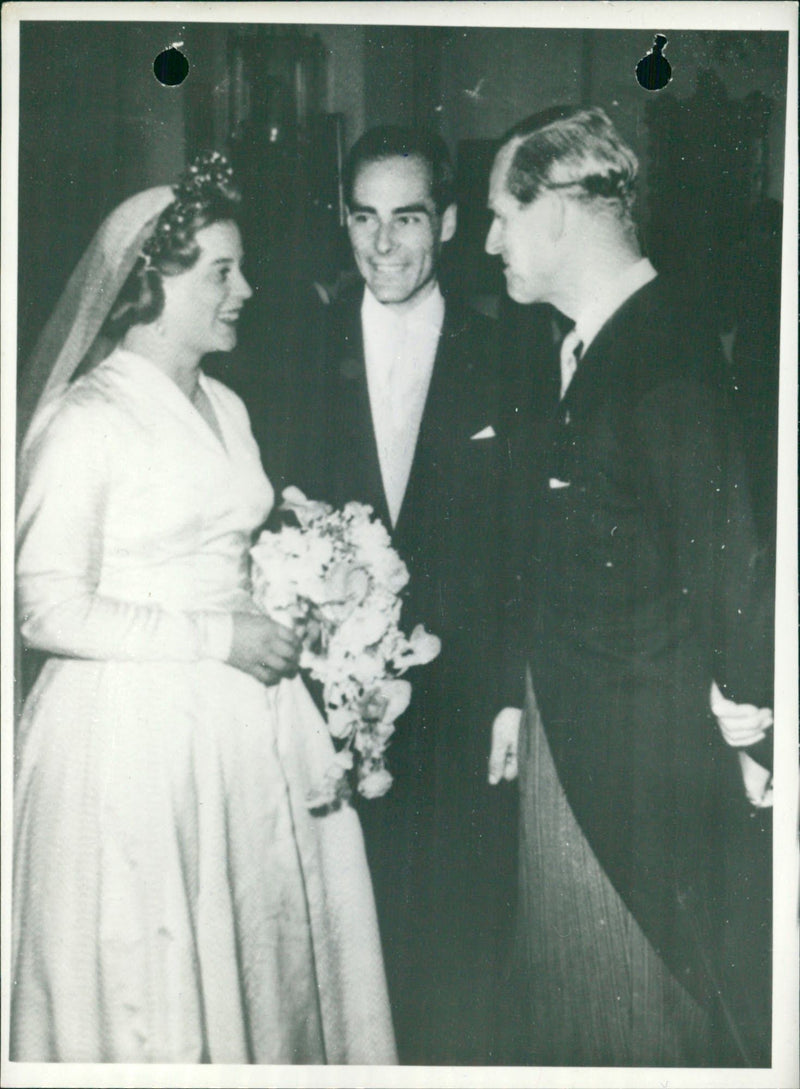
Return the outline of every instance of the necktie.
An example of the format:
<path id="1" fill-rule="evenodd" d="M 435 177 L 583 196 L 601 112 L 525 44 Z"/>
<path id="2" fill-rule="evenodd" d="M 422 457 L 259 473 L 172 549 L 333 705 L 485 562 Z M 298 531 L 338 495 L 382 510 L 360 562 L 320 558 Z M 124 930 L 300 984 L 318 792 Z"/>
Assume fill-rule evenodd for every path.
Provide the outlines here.
<path id="1" fill-rule="evenodd" d="M 563 398 L 577 369 L 580 360 L 583 344 L 576 331 L 572 329 L 565 336 L 561 346 L 560 356 L 561 376 L 561 384 L 560 397 Z"/>

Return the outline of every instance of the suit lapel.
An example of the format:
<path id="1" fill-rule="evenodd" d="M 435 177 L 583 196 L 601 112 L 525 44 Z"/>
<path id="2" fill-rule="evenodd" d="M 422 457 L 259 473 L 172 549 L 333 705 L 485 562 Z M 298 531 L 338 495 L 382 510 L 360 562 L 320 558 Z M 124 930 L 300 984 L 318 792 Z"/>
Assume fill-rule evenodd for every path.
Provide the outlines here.
<path id="1" fill-rule="evenodd" d="M 430 494 L 435 476 L 435 468 L 441 443 L 451 437 L 446 424 L 452 412 L 452 383 L 450 373 L 452 358 L 450 347 L 454 331 L 454 312 L 451 304 L 446 302 L 444 320 L 439 338 L 432 372 L 405 494 L 395 529 L 396 534 L 407 532 L 409 526 L 416 520 L 415 515 Z"/>
<path id="2" fill-rule="evenodd" d="M 330 357 L 332 361 L 331 377 L 332 387 L 329 403 L 330 419 L 330 432 L 333 437 L 332 461 L 335 465 L 335 494 L 338 505 L 354 498 L 372 505 L 376 513 L 391 530 L 391 523 L 383 485 L 369 397 L 360 312 L 361 298 L 342 304 L 334 326 Z"/>
<path id="3" fill-rule="evenodd" d="M 468 439 L 470 433 L 454 434 L 453 419 L 466 429 L 473 421 L 465 409 L 464 398 L 471 388 L 470 371 L 474 364 L 464 345 L 469 343 L 467 313 L 459 306 L 448 301 L 405 494 L 396 525 L 393 531 L 383 484 L 370 404 L 364 353 L 359 299 L 342 306 L 335 333 L 336 341 L 332 348 L 334 393 L 331 398 L 331 434 L 340 436 L 335 453 L 337 464 L 336 493 L 340 502 L 356 497 L 370 503 L 396 540 L 403 541 L 422 521 L 419 516 L 429 504 L 436 503 L 437 466 L 448 461 L 448 452 L 452 443 Z M 479 429 L 490 420 L 491 409 L 477 394 L 474 426 Z"/>
<path id="4" fill-rule="evenodd" d="M 635 361 L 630 354 L 633 349 L 641 355 L 643 345 L 647 345 L 648 333 L 646 316 L 652 305 L 651 299 L 661 290 L 659 278 L 650 281 L 628 298 L 600 329 L 586 352 L 564 397 L 559 404 L 557 412 L 568 411 L 581 403 L 592 403 L 607 389 L 613 377 L 612 373 L 635 366 Z M 632 346 L 629 350 L 623 345 L 623 341 Z"/>

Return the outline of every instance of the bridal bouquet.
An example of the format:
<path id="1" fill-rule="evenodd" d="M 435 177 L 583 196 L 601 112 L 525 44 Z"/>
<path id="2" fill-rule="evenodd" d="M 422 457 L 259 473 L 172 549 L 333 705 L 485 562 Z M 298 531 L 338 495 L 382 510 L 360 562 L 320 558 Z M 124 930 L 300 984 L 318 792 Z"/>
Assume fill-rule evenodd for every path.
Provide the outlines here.
<path id="1" fill-rule="evenodd" d="M 412 685 L 401 677 L 409 667 L 432 661 L 440 652 L 440 640 L 418 625 L 407 638 L 400 629 L 401 592 L 409 577 L 407 568 L 390 544 L 389 534 L 367 505 L 351 502 L 338 511 L 323 503 L 308 500 L 298 488 L 285 489 L 280 510 L 294 513 L 298 526 L 284 524 L 278 532 L 263 532 L 251 552 L 254 601 L 266 614 L 288 625 L 299 625 L 305 633 L 300 665 L 321 683 L 329 730 L 339 744 L 336 756 L 336 780 L 329 783 L 328 795 L 312 798 L 312 807 L 329 805 L 347 789 L 346 772 L 356 767 L 359 792 L 367 798 L 380 797 L 393 783 L 383 758 L 397 719 L 409 704 Z"/>

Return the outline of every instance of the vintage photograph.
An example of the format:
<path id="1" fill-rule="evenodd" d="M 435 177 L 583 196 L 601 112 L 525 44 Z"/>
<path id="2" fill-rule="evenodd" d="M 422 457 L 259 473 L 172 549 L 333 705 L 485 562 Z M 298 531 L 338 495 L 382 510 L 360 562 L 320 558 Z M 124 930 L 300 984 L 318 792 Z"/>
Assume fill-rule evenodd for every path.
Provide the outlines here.
<path id="1" fill-rule="evenodd" d="M 708 1071 L 708 1085 L 781 1085 L 796 1061 L 797 1008 L 790 1012 L 791 1047 L 778 1027 L 786 949 L 797 960 L 795 853 L 777 886 L 772 813 L 796 804 L 796 677 L 780 672 L 797 627 L 776 647 L 776 577 L 793 539 L 779 517 L 779 405 L 796 396 L 796 360 L 787 359 L 787 318 L 796 338 L 796 270 L 784 266 L 786 215 L 796 224 L 795 4 L 607 6 L 605 24 L 579 4 L 510 4 L 487 26 L 486 5 L 28 4 L 3 7 L 4 97 L 12 95 L 17 125 L 4 129 L 4 652 L 3 1065 L 8 1084 L 123 1084 L 81 1079 L 74 1064 L 125 1064 L 142 1085 L 172 1084 L 169 1065 L 230 1068 L 283 1068 L 256 1084 L 294 1084 L 291 1067 L 373 1068 L 364 1085 L 436 1085 L 450 1067 L 509 1086 L 576 1067 L 571 1084 L 588 1085 L 599 1067 L 623 1072 L 604 1085 L 681 1085 L 681 1071 Z M 762 18 L 731 26 L 730 7 Z"/>

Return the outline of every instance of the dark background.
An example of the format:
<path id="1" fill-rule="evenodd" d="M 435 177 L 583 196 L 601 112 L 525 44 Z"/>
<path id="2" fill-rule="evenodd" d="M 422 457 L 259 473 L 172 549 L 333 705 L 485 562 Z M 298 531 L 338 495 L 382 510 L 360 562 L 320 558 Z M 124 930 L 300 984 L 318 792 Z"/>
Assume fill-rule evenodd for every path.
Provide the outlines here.
<path id="1" fill-rule="evenodd" d="M 501 288 L 494 265 L 482 256 L 487 174 L 494 139 L 519 118 L 556 103 L 601 104 L 641 156 L 642 184 L 639 212 L 646 245 L 657 265 L 693 270 L 706 295 L 710 282 L 723 330 L 731 328 L 743 282 L 753 265 L 751 233 L 762 246 L 781 216 L 788 37 L 784 33 L 666 32 L 674 79 L 664 92 L 645 92 L 635 80 L 635 65 L 652 44 L 653 33 L 635 31 L 208 24 L 39 22 L 22 24 L 20 126 L 20 356 L 24 361 L 64 282 L 103 215 L 133 191 L 174 180 L 188 158 L 201 147 L 216 146 L 233 154 L 246 192 L 251 262 L 276 274 L 331 285 L 350 262 L 341 234 L 336 159 L 366 127 L 382 122 L 425 123 L 441 131 L 458 162 L 462 225 L 450 255 L 460 285 L 487 308 Z M 171 43 L 180 42 L 191 67 L 186 82 L 165 88 L 153 77 L 154 56 Z"/>
<path id="2" fill-rule="evenodd" d="M 459 232 L 445 251 L 444 284 L 461 290 L 474 305 L 490 314 L 502 309 L 523 341 L 528 314 L 502 302 L 502 278 L 497 264 L 482 253 L 488 221 L 485 205 L 494 142 L 514 121 L 557 103 L 602 105 L 641 158 L 641 190 L 637 210 L 645 249 L 661 272 L 673 272 L 721 333 L 747 433 L 756 436 L 753 458 L 757 500 L 769 529 L 775 504 L 780 260 L 788 36 L 782 32 L 672 32 L 663 26 L 652 31 L 303 25 L 39 22 L 21 24 L 18 357 L 22 368 L 72 269 L 104 215 L 131 192 L 175 180 L 189 158 L 209 145 L 230 153 L 245 197 L 241 221 L 255 295 L 243 318 L 244 359 L 222 362 L 222 375 L 236 384 L 236 367 L 252 372 L 238 388 L 257 388 L 261 371 L 292 368 L 292 352 L 300 351 L 318 299 L 334 296 L 354 273 L 341 215 L 340 159 L 364 128 L 381 122 L 425 123 L 446 138 L 458 166 Z M 673 82 L 661 93 L 642 90 L 635 77 L 636 64 L 651 47 L 656 30 L 665 34 Z M 189 77 L 179 87 L 162 86 L 154 77 L 153 60 L 165 48 L 177 42 L 189 61 Z"/>

